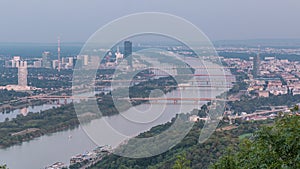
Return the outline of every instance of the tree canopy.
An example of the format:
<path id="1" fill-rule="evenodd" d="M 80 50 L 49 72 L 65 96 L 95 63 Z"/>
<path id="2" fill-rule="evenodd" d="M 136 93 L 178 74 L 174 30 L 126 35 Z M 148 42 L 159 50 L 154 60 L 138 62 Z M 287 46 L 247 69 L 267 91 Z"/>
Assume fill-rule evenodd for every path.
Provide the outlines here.
<path id="1" fill-rule="evenodd" d="M 0 165 L 0 169 L 9 169 L 5 166 L 7 165 L 2 165 L 1 167 Z"/>
<path id="2" fill-rule="evenodd" d="M 300 168 L 300 141 L 299 143 L 300 135 L 300 116 L 296 115 L 286 115 L 277 119 L 274 125 L 270 126 L 266 126 L 261 129 L 254 134 L 249 139 L 245 139 L 239 146 L 238 150 L 229 149 L 226 154 L 221 157 L 211 168 L 226 169 L 245 168 L 249 169 L 254 168 Z M 293 112 L 298 111 L 298 107 L 294 107 Z"/>

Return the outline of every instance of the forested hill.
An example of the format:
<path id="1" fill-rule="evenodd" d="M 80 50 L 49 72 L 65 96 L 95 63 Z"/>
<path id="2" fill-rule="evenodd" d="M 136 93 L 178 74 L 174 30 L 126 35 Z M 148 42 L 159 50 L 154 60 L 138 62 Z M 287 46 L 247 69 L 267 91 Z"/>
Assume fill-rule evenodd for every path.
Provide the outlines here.
<path id="1" fill-rule="evenodd" d="M 300 137 L 300 118 L 299 113 L 295 115 L 288 115 L 278 118 L 275 124 L 271 126 L 266 126 L 262 128 L 251 137 L 251 139 L 246 139 L 242 141 L 238 148 L 232 149 L 227 150 L 226 154 L 219 159 L 211 168 L 219 169 L 252 168 L 278 168 L 293 169 L 300 168 L 300 145 L 299 141 Z M 298 112 L 298 106 L 293 109 L 294 112 Z"/>
<path id="2" fill-rule="evenodd" d="M 114 169 L 125 168 L 143 169 L 147 168 L 151 169 L 156 168 L 193 168 L 191 169 L 207 168 L 216 162 L 224 153 L 227 148 L 231 146 L 236 147 L 241 140 L 255 132 L 259 128 L 263 125 L 273 123 L 272 121 L 250 122 L 246 122 L 237 127 L 238 126 L 233 126 L 229 127 L 223 122 L 220 123 L 220 128 L 216 130 L 212 136 L 203 144 L 198 143 L 199 134 L 204 123 L 203 121 L 198 121 L 194 126 L 187 136 L 177 145 L 170 150 L 162 154 L 148 158 L 140 159 L 132 159 L 118 156 L 112 154 L 103 158 L 101 161 L 91 168 L 93 169 L 106 168 Z M 169 127 L 173 123 L 166 123 L 166 124 L 154 127 L 150 131 L 141 134 L 137 137 L 143 137 L 145 136 L 150 137 L 159 133 Z"/>

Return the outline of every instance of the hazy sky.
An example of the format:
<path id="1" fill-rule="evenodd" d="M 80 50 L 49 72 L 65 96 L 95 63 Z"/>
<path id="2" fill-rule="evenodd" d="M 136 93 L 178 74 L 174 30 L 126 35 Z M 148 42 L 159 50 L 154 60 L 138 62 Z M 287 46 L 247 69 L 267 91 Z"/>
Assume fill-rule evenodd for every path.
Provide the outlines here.
<path id="1" fill-rule="evenodd" d="M 0 0 L 0 42 L 56 42 L 57 36 L 61 34 L 63 42 L 84 42 L 99 28 L 109 22 L 122 16 L 138 12 L 164 12 L 176 15 L 185 18 L 197 26 L 212 40 L 245 39 L 270 38 L 296 38 L 300 39 L 300 0 L 105 0 L 107 1 L 99 0 Z"/>

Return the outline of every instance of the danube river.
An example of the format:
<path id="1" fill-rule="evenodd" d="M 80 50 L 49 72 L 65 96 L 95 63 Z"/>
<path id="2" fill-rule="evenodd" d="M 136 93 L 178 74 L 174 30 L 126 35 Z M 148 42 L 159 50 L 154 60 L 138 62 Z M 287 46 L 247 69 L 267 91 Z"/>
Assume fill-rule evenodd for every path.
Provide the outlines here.
<path id="1" fill-rule="evenodd" d="M 6 163 L 9 168 L 14 169 L 40 169 L 56 162 L 62 162 L 68 165 L 70 157 L 93 149 L 98 146 L 90 139 L 81 127 L 79 127 L 74 129 L 43 136 L 22 144 L 13 146 L 5 149 L 0 149 L 0 164 Z M 102 121 L 105 121 L 110 124 L 117 124 L 113 126 L 121 132 L 132 136 L 148 130 L 152 127 L 165 123 L 171 120 L 176 114 L 189 112 L 195 108 L 198 108 L 205 103 L 201 102 L 196 104 L 189 104 L 189 106 L 183 106 L 179 103 L 175 104 L 171 103 L 166 104 L 163 112 L 161 104 L 146 104 L 133 107 L 120 115 L 120 114 L 109 117 L 103 117 L 103 118 L 94 120 L 86 125 L 84 128 L 93 128 Z M 160 112 L 159 117 L 148 123 L 143 123 L 142 127 L 135 128 L 134 126 L 122 124 L 124 117 L 134 116 L 133 112 L 137 110 L 141 111 L 149 109 L 149 105 L 152 111 Z M 216 89 L 212 90 L 208 89 L 204 89 L 198 93 L 187 88 L 185 89 L 177 89 L 167 94 L 166 97 L 182 96 L 187 97 L 199 97 L 200 92 L 201 97 L 214 97 L 225 91 L 227 89 Z M 109 143 L 112 147 L 117 146 L 120 142 L 113 142 Z"/>

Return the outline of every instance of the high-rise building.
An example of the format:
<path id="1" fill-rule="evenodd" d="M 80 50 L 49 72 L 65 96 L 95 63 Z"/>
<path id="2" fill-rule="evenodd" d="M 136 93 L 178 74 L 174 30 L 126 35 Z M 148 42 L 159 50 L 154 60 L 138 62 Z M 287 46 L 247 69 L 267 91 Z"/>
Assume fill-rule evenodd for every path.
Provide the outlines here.
<path id="1" fill-rule="evenodd" d="M 28 76 L 27 67 L 27 62 L 25 61 L 19 61 L 18 74 L 18 85 L 23 87 L 27 86 L 27 74 Z"/>
<path id="2" fill-rule="evenodd" d="M 83 63 L 84 66 L 87 66 L 89 62 L 89 56 L 88 55 L 84 55 L 83 58 L 84 62 Z"/>
<path id="3" fill-rule="evenodd" d="M 68 59 L 68 63 L 71 67 L 73 64 L 73 60 L 74 58 L 73 57 L 69 57 Z"/>
<path id="4" fill-rule="evenodd" d="M 117 50 L 115 54 L 116 58 L 116 61 L 115 61 L 117 65 L 124 57 L 125 56 L 121 53 L 120 52 L 119 47 L 117 47 Z"/>
<path id="5" fill-rule="evenodd" d="M 21 59 L 21 57 L 19 56 L 14 56 L 12 60 L 11 61 L 11 65 L 12 63 L 11 67 L 15 68 L 13 67 L 19 67 L 19 63 Z"/>
<path id="6" fill-rule="evenodd" d="M 14 56 L 13 59 L 15 61 L 20 61 L 21 59 L 21 57 L 19 56 Z"/>
<path id="7" fill-rule="evenodd" d="M 260 54 L 258 53 L 253 59 L 253 77 L 256 78 L 260 76 Z"/>
<path id="8" fill-rule="evenodd" d="M 43 52 L 42 57 L 42 66 L 45 68 L 51 68 L 50 56 L 50 52 L 46 51 L 47 52 Z"/>
<path id="9" fill-rule="evenodd" d="M 61 68 L 61 66 L 60 59 L 61 61 L 60 56 L 61 49 L 60 46 L 60 37 L 58 37 L 58 50 L 57 48 L 58 52 L 57 50 L 58 54 L 58 60 L 57 58 L 58 63 L 58 65 L 57 68 L 59 72 Z"/>
<path id="10" fill-rule="evenodd" d="M 15 67 L 17 67 L 17 69 L 20 65 L 20 61 L 16 61 L 15 63 Z"/>
<path id="11" fill-rule="evenodd" d="M 34 68 L 38 68 L 42 67 L 42 62 L 39 60 L 33 62 L 33 66 Z"/>
<path id="12" fill-rule="evenodd" d="M 61 60 L 61 65 L 64 65 L 66 61 L 66 58 L 62 57 Z"/>
<path id="13" fill-rule="evenodd" d="M 16 67 L 16 62 L 13 60 L 11 60 L 11 66 L 12 68 Z"/>
<path id="14" fill-rule="evenodd" d="M 88 66 L 85 67 L 88 69 L 98 69 L 99 65 L 101 61 L 99 56 L 92 56 L 94 55 L 90 56 L 90 60 L 91 60 L 88 65 Z"/>
<path id="15" fill-rule="evenodd" d="M 127 59 L 129 65 L 132 69 L 133 64 L 132 66 L 132 42 L 130 41 L 125 41 L 124 44 L 124 58 Z"/>
<path id="16" fill-rule="evenodd" d="M 53 60 L 52 63 L 52 68 L 54 69 L 58 69 L 59 63 L 59 61 L 57 60 Z"/>
<path id="17" fill-rule="evenodd" d="M 5 61 L 5 66 L 6 68 L 10 67 L 10 61 Z"/>
<path id="18" fill-rule="evenodd" d="M 74 68 L 75 67 L 78 60 L 77 56 L 73 57 L 73 63 L 72 68 Z"/>

